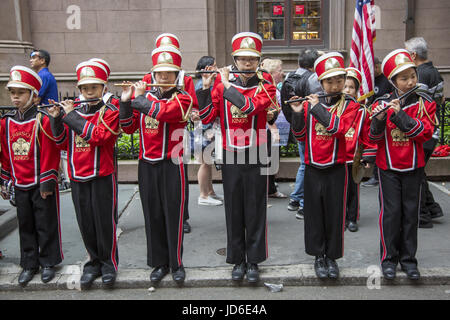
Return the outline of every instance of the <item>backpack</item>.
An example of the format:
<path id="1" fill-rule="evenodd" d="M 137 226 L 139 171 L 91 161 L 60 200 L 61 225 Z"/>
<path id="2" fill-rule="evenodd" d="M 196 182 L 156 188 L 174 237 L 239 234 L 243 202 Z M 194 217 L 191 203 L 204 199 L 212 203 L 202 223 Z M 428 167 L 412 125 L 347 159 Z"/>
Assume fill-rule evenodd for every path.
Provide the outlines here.
<path id="1" fill-rule="evenodd" d="M 285 117 L 288 122 L 291 124 L 292 110 L 289 104 L 284 102 L 295 96 L 304 97 L 310 94 L 310 91 L 308 81 L 309 78 L 313 73 L 307 70 L 307 71 L 300 75 L 296 73 L 289 74 L 283 83 L 280 93 L 282 110 Z"/>

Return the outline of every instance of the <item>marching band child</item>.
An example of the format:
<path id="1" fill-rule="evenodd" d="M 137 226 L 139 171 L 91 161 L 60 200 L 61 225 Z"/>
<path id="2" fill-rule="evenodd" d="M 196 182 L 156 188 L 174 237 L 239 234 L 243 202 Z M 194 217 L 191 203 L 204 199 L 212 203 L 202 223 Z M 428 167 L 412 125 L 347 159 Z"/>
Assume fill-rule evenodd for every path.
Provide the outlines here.
<path id="1" fill-rule="evenodd" d="M 183 162 L 183 136 L 184 128 L 189 117 L 193 101 L 191 96 L 186 92 L 174 86 L 180 75 L 182 57 L 180 51 L 172 46 L 161 46 L 152 51 L 152 78 L 155 82 L 150 91 L 146 91 L 147 83 L 141 81 L 124 88 L 121 96 L 120 109 L 120 121 L 123 131 L 130 134 L 139 129 L 140 139 L 140 150 L 138 172 L 139 188 L 144 216 L 147 241 L 147 262 L 149 266 L 154 268 L 149 278 L 153 282 L 159 282 L 171 269 L 173 280 L 181 285 L 185 279 L 185 271 L 182 261 L 184 231 L 183 226 L 184 215 L 186 211 L 188 190 L 186 166 Z M 134 90 L 135 99 L 131 101 Z"/>
<path id="2" fill-rule="evenodd" d="M 359 220 L 360 200 L 359 190 L 360 184 L 354 182 L 352 171 L 354 165 L 353 162 L 356 152 L 361 152 L 361 160 L 365 163 L 365 167 L 369 168 L 369 163 L 373 163 L 375 159 L 376 149 L 376 145 L 371 144 L 365 131 L 363 130 L 365 122 L 368 121 L 368 113 L 365 106 L 361 104 L 355 119 L 350 128 L 345 135 L 347 156 L 346 162 L 347 168 L 347 176 L 348 186 L 347 191 L 346 220 L 346 228 L 352 232 L 356 232 L 358 229 L 357 221 Z M 359 70 L 352 67 L 346 68 L 347 76 L 343 92 L 353 99 L 357 102 L 358 95 L 362 80 L 362 76 Z"/>
<path id="3" fill-rule="evenodd" d="M 76 69 L 78 81 L 77 85 L 80 91 L 80 99 L 99 99 L 95 102 L 83 103 L 79 107 L 74 107 L 74 101 L 67 100 L 60 103 L 63 111 L 58 105 L 49 109 L 52 119 L 52 130 L 60 149 L 67 151 L 69 177 L 71 182 L 72 196 L 78 223 L 85 247 L 89 255 L 89 260 L 84 266 L 80 282 L 81 288 L 86 289 L 90 288 L 95 279 L 101 276 L 104 287 L 111 288 L 115 282 L 118 265 L 118 251 L 116 233 L 118 219 L 117 204 L 117 189 L 114 147 L 119 133 L 119 115 L 118 106 L 110 103 L 102 101 L 107 90 L 108 70 L 101 64 L 94 61 L 87 61 L 79 64 Z"/>
<path id="4" fill-rule="evenodd" d="M 1 170 L 2 196 L 6 198 L 6 186 L 11 179 L 15 189 L 21 255 L 20 264 L 23 269 L 18 279 L 20 285 L 25 286 L 42 267 L 41 279 L 45 284 L 55 277 L 55 266 L 64 259 L 61 244 L 61 238 L 58 181 L 58 173 L 60 157 L 60 153 L 51 134 L 50 122 L 47 113 L 37 109 L 38 95 L 42 82 L 39 76 L 29 68 L 21 66 L 14 66 L 10 72 L 10 79 L 7 85 L 13 105 L 18 109 L 5 115 L 1 121 Z"/>
<path id="5" fill-rule="evenodd" d="M 176 85 L 182 90 L 187 92 L 191 96 L 193 100 L 192 109 L 198 111 L 198 103 L 194 83 L 192 77 L 185 75 L 184 70 L 178 71 L 177 81 Z M 156 38 L 155 43 L 156 48 L 159 48 L 161 46 L 170 46 L 180 50 L 180 42 L 177 36 L 171 33 L 163 33 Z M 191 233 L 191 227 L 188 221 L 189 220 L 188 199 L 187 200 L 185 209 L 183 228 L 185 233 Z M 143 77 L 142 81 L 147 83 L 147 90 L 152 90 L 151 84 L 155 81 L 152 77 L 153 72 L 149 72 Z M 185 183 L 188 183 L 187 179 Z"/>
<path id="6" fill-rule="evenodd" d="M 395 279 L 398 262 L 409 279 L 416 280 L 420 278 L 416 260 L 417 242 L 418 214 L 420 203 L 420 187 L 425 164 L 423 147 L 423 143 L 432 137 L 434 127 L 436 104 L 426 93 L 416 92 L 400 100 L 398 98 L 417 86 L 417 71 L 409 53 L 403 49 L 398 49 L 387 55 L 383 61 L 382 66 L 383 73 L 395 87 L 394 91 L 386 101 L 378 101 L 373 104 L 373 117 L 370 126 L 369 138 L 378 144 L 376 163 L 379 169 L 379 190 L 380 212 L 379 222 L 381 237 L 380 245 L 382 270 L 385 279 Z"/>
<path id="7" fill-rule="evenodd" d="M 316 94 L 308 96 L 308 100 L 302 103 L 298 102 L 291 103 L 293 114 L 292 130 L 296 139 L 305 141 L 305 192 L 304 213 L 305 247 L 306 253 L 315 257 L 314 267 L 317 276 L 321 279 L 327 278 L 336 279 L 339 275 L 338 265 L 335 260 L 343 256 L 345 219 L 346 193 L 347 187 L 346 146 L 345 135 L 348 131 L 355 118 L 359 105 L 353 98 L 347 99 L 342 93 L 344 88 L 346 72 L 342 55 L 336 52 L 332 52 L 319 57 L 316 61 L 314 67 L 323 88 L 326 94 L 335 94 L 335 97 L 321 98 Z M 290 100 L 298 99 L 294 97 Z"/>
<path id="8" fill-rule="evenodd" d="M 199 114 L 203 123 L 211 123 L 219 116 L 223 139 L 223 151 L 224 157 L 222 171 L 227 232 L 227 255 L 226 262 L 234 265 L 232 272 L 232 280 L 241 281 L 246 273 L 248 282 L 254 283 L 259 281 L 259 272 L 258 263 L 262 262 L 268 258 L 267 233 L 267 174 L 262 172 L 264 167 L 267 163 L 267 134 L 266 125 L 268 109 L 278 105 L 276 101 L 276 88 L 273 84 L 272 76 L 268 72 L 257 71 L 261 59 L 262 38 L 257 34 L 249 32 L 245 32 L 235 35 L 232 40 L 233 56 L 237 71 L 251 72 L 230 76 L 230 69 L 226 68 L 220 68 L 211 93 L 210 88 L 214 74 L 209 75 L 210 80 L 203 78 L 203 90 L 198 91 L 199 107 Z"/>

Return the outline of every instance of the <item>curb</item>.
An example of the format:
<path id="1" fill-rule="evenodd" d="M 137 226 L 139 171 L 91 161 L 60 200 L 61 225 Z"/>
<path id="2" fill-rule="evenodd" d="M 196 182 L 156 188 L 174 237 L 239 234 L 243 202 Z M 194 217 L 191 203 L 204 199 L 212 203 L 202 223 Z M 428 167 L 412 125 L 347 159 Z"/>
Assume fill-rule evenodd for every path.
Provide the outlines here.
<path id="1" fill-rule="evenodd" d="M 231 280 L 231 267 L 204 267 L 186 268 L 186 279 L 182 287 L 190 288 L 213 287 L 262 287 L 266 283 L 287 286 L 366 286 L 374 286 L 411 285 L 450 285 L 450 268 L 420 268 L 421 279 L 417 281 L 408 280 L 404 273 L 398 270 L 396 279 L 390 281 L 377 276 L 377 268 L 370 272 L 365 268 L 343 268 L 337 280 L 320 280 L 315 275 L 313 265 L 300 264 L 285 266 L 260 266 L 260 282 L 250 285 L 245 279 L 241 282 L 235 282 Z M 42 283 L 39 274 L 35 275 L 34 279 L 24 288 L 18 285 L 17 280 L 21 269 L 18 265 L 0 268 L 0 291 L 17 290 L 79 290 L 79 280 L 82 269 L 80 265 L 72 265 L 59 267 L 55 278 L 47 284 Z M 121 269 L 118 274 L 114 288 L 121 289 L 170 288 L 181 287 L 174 282 L 169 274 L 158 284 L 152 284 L 149 279 L 151 268 L 146 269 Z M 102 289 L 101 277 L 92 284 L 92 289 Z"/>
<path id="2" fill-rule="evenodd" d="M 9 233 L 16 229 L 18 225 L 17 218 L 17 212 L 15 207 L 12 207 L 5 212 L 0 216 L 0 240 L 7 236 Z"/>

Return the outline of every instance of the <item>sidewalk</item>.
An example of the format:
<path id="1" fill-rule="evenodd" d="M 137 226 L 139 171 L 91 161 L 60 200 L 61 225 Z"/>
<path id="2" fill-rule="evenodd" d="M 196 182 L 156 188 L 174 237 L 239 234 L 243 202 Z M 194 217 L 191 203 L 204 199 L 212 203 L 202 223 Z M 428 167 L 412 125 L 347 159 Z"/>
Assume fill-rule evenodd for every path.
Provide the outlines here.
<path id="1" fill-rule="evenodd" d="M 361 208 L 359 231 L 355 233 L 345 231 L 345 248 L 344 257 L 338 260 L 341 272 L 340 278 L 336 281 L 321 281 L 316 278 L 313 267 L 314 258 L 307 255 L 304 251 L 304 243 L 303 220 L 295 219 L 295 213 L 287 210 L 288 199 L 268 199 L 271 206 L 267 213 L 269 258 L 260 265 L 261 277 L 260 285 L 266 282 L 288 286 L 301 285 L 364 285 L 375 276 L 379 265 L 378 194 L 378 189 L 361 187 Z M 189 210 L 192 232 L 185 235 L 183 261 L 186 268 L 185 287 L 215 287 L 249 285 L 245 280 L 239 285 L 230 281 L 231 265 L 226 264 L 223 252 L 226 245 L 226 237 L 224 207 L 207 207 L 197 205 L 198 185 L 190 184 Z M 116 284 L 117 288 L 148 288 L 152 286 L 149 280 L 151 268 L 146 265 L 146 243 L 143 218 L 137 185 L 119 185 L 119 208 L 120 216 L 118 225 L 119 271 Z M 450 200 L 449 191 L 450 183 L 432 182 L 430 187 L 436 200 L 444 209 L 444 217 L 435 220 L 433 229 L 419 229 L 419 243 L 417 255 L 422 276 L 420 282 L 410 282 L 399 269 L 396 280 L 391 284 L 434 284 L 445 285 L 450 283 Z M 47 289 L 76 289 L 82 265 L 87 257 L 78 229 L 70 193 L 61 193 L 62 239 L 65 259 L 58 270 L 57 278 L 47 284 L 42 284 L 38 274 L 27 286 L 26 290 Z M 0 290 L 22 290 L 17 283 L 17 278 L 20 272 L 19 260 L 18 229 L 0 240 L 0 248 L 5 256 L 0 261 Z M 279 183 L 279 191 L 289 195 L 293 187 L 293 182 Z M 172 287 L 176 285 L 169 274 L 158 287 Z M 222 186 L 216 183 L 215 188 L 217 193 L 222 194 Z M 93 286 L 101 289 L 101 280 L 97 280 Z M 382 278 L 381 285 L 387 284 Z"/>

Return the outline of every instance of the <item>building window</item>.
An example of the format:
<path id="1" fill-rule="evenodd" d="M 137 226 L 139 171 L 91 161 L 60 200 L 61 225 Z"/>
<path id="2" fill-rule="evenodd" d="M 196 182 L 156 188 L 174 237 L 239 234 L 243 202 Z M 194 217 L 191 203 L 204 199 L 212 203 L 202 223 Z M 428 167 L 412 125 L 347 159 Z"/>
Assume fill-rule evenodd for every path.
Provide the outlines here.
<path id="1" fill-rule="evenodd" d="M 286 0 L 282 1 L 264 0 L 251 1 L 251 11 L 253 15 L 253 30 L 263 38 L 265 46 L 280 46 L 323 45 L 326 35 L 325 31 L 326 19 L 325 14 L 327 9 L 323 6 L 329 1 L 323 0 L 306 0 L 300 1 Z"/>

